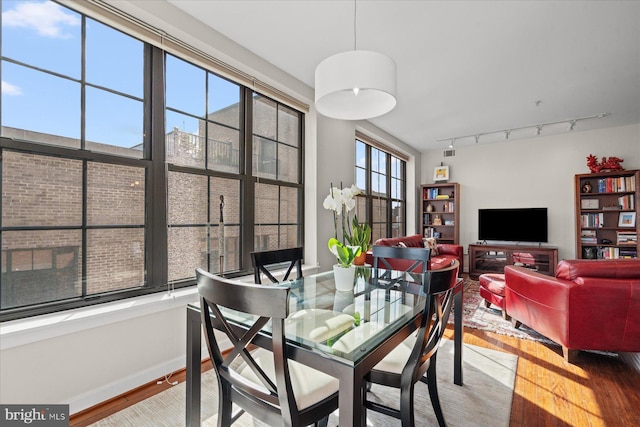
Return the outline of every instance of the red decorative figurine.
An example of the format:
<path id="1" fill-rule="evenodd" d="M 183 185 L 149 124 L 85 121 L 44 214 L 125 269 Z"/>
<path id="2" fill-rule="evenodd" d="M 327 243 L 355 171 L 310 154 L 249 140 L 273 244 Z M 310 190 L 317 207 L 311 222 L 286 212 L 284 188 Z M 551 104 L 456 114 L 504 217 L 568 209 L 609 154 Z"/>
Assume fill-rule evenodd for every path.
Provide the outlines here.
<path id="1" fill-rule="evenodd" d="M 620 171 L 625 169 L 619 164 L 624 160 L 616 157 L 608 157 L 610 158 L 602 157 L 601 163 L 599 163 L 597 157 L 591 154 L 587 158 L 587 165 L 592 173 L 602 172 L 607 171 Z"/>

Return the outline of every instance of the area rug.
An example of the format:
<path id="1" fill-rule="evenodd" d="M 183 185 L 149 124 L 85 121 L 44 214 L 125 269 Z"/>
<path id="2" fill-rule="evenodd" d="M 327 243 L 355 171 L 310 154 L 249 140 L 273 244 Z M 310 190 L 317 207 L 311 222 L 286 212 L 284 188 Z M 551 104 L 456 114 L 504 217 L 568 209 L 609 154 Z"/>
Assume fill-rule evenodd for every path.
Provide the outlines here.
<path id="1" fill-rule="evenodd" d="M 509 423 L 518 358 L 514 355 L 466 344 L 463 349 L 463 360 L 464 386 L 453 385 L 453 341 L 444 340 L 438 354 L 438 385 L 440 400 L 447 425 L 454 427 L 465 427 L 486 426 L 507 427 Z M 170 389 L 129 407 L 94 424 L 94 426 L 167 427 L 183 426 L 185 414 L 185 384 L 181 383 Z M 202 425 L 212 427 L 217 424 L 217 381 L 213 369 L 202 374 Z M 415 391 L 416 426 L 437 425 L 430 401 L 426 384 L 417 383 Z M 370 397 L 395 406 L 399 401 L 398 394 L 394 390 L 379 386 L 373 386 Z M 379 427 L 397 427 L 400 421 L 369 411 L 367 425 Z M 243 427 L 267 427 L 263 422 L 245 414 L 233 425 Z M 335 427 L 338 422 L 338 414 L 332 414 L 328 426 Z"/>
<path id="2" fill-rule="evenodd" d="M 514 328 L 509 320 L 505 320 L 502 316 L 502 311 L 491 305 L 488 309 L 485 305 L 484 300 L 479 293 L 479 282 L 468 277 L 465 277 L 464 287 L 463 312 L 463 324 L 468 327 L 497 333 L 523 339 L 533 340 L 550 344 L 554 344 L 554 342 L 525 325 L 521 325 L 518 329 Z M 453 323 L 453 312 L 449 318 L 449 323 Z"/>

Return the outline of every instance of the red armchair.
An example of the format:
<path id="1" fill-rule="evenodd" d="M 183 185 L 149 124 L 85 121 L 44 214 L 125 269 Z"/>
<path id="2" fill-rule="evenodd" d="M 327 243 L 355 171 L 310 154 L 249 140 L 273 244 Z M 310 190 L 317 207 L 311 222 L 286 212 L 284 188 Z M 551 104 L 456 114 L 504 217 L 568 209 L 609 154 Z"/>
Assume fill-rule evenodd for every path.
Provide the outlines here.
<path id="1" fill-rule="evenodd" d="M 516 326 L 522 323 L 560 344 L 566 361 L 572 363 L 579 350 L 596 350 L 616 352 L 640 352 L 640 259 L 622 259 L 618 260 L 562 260 L 558 265 L 556 277 L 547 276 L 521 267 L 505 266 L 505 289 L 506 311 Z"/>
<path id="2" fill-rule="evenodd" d="M 463 246 L 451 244 L 437 244 L 438 255 L 431 255 L 429 263 L 429 269 L 434 270 L 444 268 L 450 266 L 453 260 L 458 260 L 460 264 L 459 271 L 461 274 L 463 270 Z M 395 238 L 388 238 L 378 239 L 373 245 L 393 246 L 397 246 L 400 242 L 404 243 L 407 247 L 424 247 L 424 241 L 419 233 L 414 235 L 406 236 Z M 405 270 L 410 267 L 413 262 L 410 260 L 402 260 L 398 259 L 390 262 L 393 268 L 399 270 Z M 373 256 L 371 250 L 366 253 L 366 263 L 373 265 Z"/>

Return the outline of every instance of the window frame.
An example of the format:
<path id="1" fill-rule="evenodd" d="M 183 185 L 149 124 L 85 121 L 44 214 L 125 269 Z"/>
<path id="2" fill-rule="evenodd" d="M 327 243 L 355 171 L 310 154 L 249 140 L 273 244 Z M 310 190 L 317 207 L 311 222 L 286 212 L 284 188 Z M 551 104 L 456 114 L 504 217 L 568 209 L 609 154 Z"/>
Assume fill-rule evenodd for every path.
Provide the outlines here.
<path id="1" fill-rule="evenodd" d="M 359 170 L 365 172 L 366 189 L 361 189 L 365 192 L 357 197 L 364 200 L 364 204 L 366 213 L 366 220 L 359 218 L 359 222 L 365 222 L 374 230 L 374 226 L 379 222 L 373 223 L 373 209 L 375 200 L 386 200 L 385 219 L 385 235 L 378 238 L 384 238 L 392 236 L 394 225 L 399 223 L 393 221 L 393 204 L 398 202 L 402 204 L 402 218 L 400 235 L 405 235 L 407 227 L 407 219 L 406 212 L 407 198 L 406 159 L 399 157 L 393 150 L 384 148 L 384 145 L 376 141 L 371 141 L 370 138 L 357 134 L 355 140 L 355 151 L 356 155 L 355 168 L 355 175 L 357 176 Z M 378 172 L 373 170 L 372 159 L 372 150 L 377 150 L 385 153 L 386 157 L 385 164 L 385 188 L 386 196 L 374 195 L 372 188 L 373 175 Z M 393 179 L 398 179 L 402 182 L 401 191 L 401 197 L 392 197 L 392 183 Z M 363 144 L 365 151 L 365 166 L 358 165 L 358 144 Z M 400 177 L 392 176 L 392 159 L 400 161 Z M 372 244 L 375 242 L 372 232 Z"/>
<path id="2" fill-rule="evenodd" d="M 100 17 L 100 13 L 89 13 L 59 4 L 63 8 L 79 13 L 82 20 L 82 45 L 85 46 L 86 22 L 90 19 L 131 37 L 143 43 L 144 82 L 143 87 L 143 148 L 141 158 L 126 157 L 102 152 L 85 150 L 84 118 L 82 117 L 80 149 L 46 144 L 0 136 L 0 157 L 4 150 L 78 160 L 82 161 L 85 170 L 87 162 L 95 162 L 144 168 L 145 181 L 144 262 L 144 282 L 142 286 L 118 291 L 76 297 L 61 301 L 47 302 L 18 308 L 1 308 L 0 313 L 0 322 L 99 304 L 166 291 L 168 280 L 168 173 L 174 171 L 216 177 L 240 180 L 240 269 L 224 273 L 230 277 L 252 274 L 250 253 L 254 246 L 255 212 L 253 208 L 256 183 L 264 183 L 296 188 L 300 196 L 298 207 L 298 244 L 304 245 L 304 158 L 305 144 L 304 137 L 305 111 L 264 94 L 259 94 L 297 113 L 299 118 L 298 136 L 299 144 L 297 181 L 293 182 L 254 177 L 252 173 L 252 108 L 251 95 L 255 90 L 234 79 L 221 75 L 216 69 L 203 66 L 203 61 L 198 60 L 196 50 L 189 51 L 189 56 L 182 56 L 153 45 L 127 31 L 115 27 Z M 240 126 L 240 171 L 236 173 L 166 164 L 164 72 L 165 58 L 168 53 L 197 66 L 212 74 L 240 85 L 241 120 Z M 9 62 L 78 82 L 84 87 L 89 86 L 121 94 L 112 90 L 85 82 L 84 72 L 80 80 L 37 68 L 6 57 L 0 51 L 0 60 Z M 83 237 L 82 258 L 86 258 L 86 230 L 102 226 L 87 226 L 86 219 L 87 196 L 83 196 Z M 6 227 L 0 222 L 0 244 L 5 231 L 37 230 L 48 227 Z M 195 277 L 174 282 L 169 285 L 176 288 L 195 285 Z M 80 103 L 82 116 L 86 108 L 84 95 Z M 86 193 L 87 180 L 85 172 L 83 176 L 83 192 Z M 0 221 L 2 217 L 3 202 L 0 196 Z M 86 270 L 83 266 L 82 279 L 84 283 Z M 2 164 L 0 160 L 0 179 L 2 175 Z M 210 147 L 205 143 L 205 152 Z"/>

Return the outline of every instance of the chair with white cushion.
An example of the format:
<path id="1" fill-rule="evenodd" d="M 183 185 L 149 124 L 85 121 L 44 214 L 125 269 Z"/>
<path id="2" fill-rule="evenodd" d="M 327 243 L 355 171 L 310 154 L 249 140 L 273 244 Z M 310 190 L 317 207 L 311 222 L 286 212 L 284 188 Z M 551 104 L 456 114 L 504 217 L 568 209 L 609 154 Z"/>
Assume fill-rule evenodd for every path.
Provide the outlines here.
<path id="1" fill-rule="evenodd" d="M 201 303 L 201 316 L 205 331 L 207 345 L 218 380 L 218 426 L 229 426 L 246 411 L 266 424 L 273 426 L 291 426 L 326 425 L 330 414 L 338 408 L 338 379 L 288 359 L 285 347 L 285 319 L 289 313 L 289 288 L 243 283 L 226 279 L 209 273 L 201 269 L 196 269 L 197 285 Z M 255 321 L 248 330 L 238 327 L 221 315 L 225 308 L 254 316 Z M 230 351 L 223 353 L 214 330 L 222 331 L 234 346 Z M 260 334 L 261 329 L 271 322 L 271 334 Z M 237 405 L 241 410 L 233 414 L 233 404 Z M 269 352 L 263 348 L 265 344 L 274 350 Z"/>
<path id="2" fill-rule="evenodd" d="M 399 408 L 392 408 L 367 399 L 372 390 L 363 391 L 365 398 L 365 410 L 372 410 L 401 420 L 403 427 L 414 427 L 414 387 L 418 380 L 427 384 L 434 412 L 440 426 L 446 426 L 438 395 L 436 377 L 436 358 L 439 345 L 447 324 L 453 301 L 453 290 L 457 281 L 459 262 L 455 260 L 452 265 L 444 269 L 428 271 L 423 275 L 422 288 L 424 295 L 423 313 L 417 333 L 412 334 L 379 362 L 366 377 L 367 388 L 370 383 L 400 389 L 400 401 Z M 359 341 L 376 333 L 381 327 L 373 323 L 364 323 L 362 331 L 353 330 L 344 335 L 333 347 L 339 350 L 349 352 L 359 347 Z"/>

